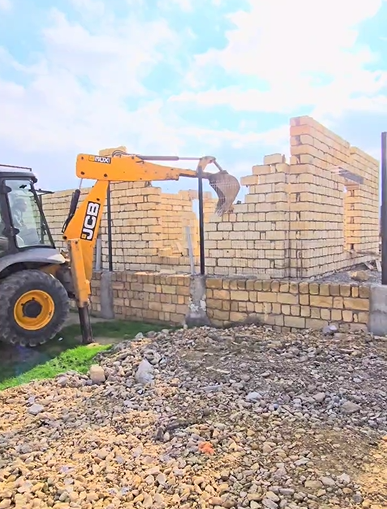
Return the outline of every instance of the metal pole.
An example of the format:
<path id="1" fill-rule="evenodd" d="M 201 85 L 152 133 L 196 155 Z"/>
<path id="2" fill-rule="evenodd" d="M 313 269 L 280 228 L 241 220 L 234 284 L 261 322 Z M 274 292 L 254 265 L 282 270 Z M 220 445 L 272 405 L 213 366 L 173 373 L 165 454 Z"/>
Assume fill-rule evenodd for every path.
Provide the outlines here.
<path id="1" fill-rule="evenodd" d="M 199 231 L 200 253 L 200 274 L 205 276 L 205 256 L 204 233 L 204 217 L 203 204 L 204 206 L 203 199 L 203 168 L 200 162 L 197 169 L 198 181 L 198 193 L 199 215 Z"/>
<path id="2" fill-rule="evenodd" d="M 186 236 L 188 249 L 189 257 L 190 261 L 191 275 L 194 275 L 195 271 L 194 260 L 193 250 L 192 243 L 190 227 L 188 224 L 186 227 Z"/>
<path id="3" fill-rule="evenodd" d="M 102 267 L 102 240 L 100 236 L 98 236 L 96 243 L 96 255 L 95 270 L 97 271 L 101 271 Z"/>
<path id="4" fill-rule="evenodd" d="M 381 174 L 382 188 L 381 199 L 382 203 L 381 210 L 381 233 L 382 249 L 381 258 L 382 280 L 382 285 L 387 285 L 387 132 L 383 132 L 381 138 Z"/>
<path id="5" fill-rule="evenodd" d="M 44 221 L 42 215 L 40 215 L 40 231 L 41 243 L 43 246 L 44 242 Z M 38 194 L 38 197 L 40 204 L 41 209 L 43 209 L 43 203 L 42 194 Z"/>
<path id="6" fill-rule="evenodd" d="M 113 259 L 112 244 L 112 240 L 111 207 L 111 192 L 110 181 L 108 185 L 107 196 L 107 217 L 108 247 L 108 261 L 109 271 L 112 272 L 113 270 Z"/>

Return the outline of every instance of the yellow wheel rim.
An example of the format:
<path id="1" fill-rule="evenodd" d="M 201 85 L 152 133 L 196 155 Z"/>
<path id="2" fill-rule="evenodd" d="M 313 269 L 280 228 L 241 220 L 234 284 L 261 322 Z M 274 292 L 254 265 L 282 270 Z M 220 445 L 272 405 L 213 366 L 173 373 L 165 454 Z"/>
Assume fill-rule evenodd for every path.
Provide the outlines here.
<path id="1" fill-rule="evenodd" d="M 49 294 L 41 290 L 32 290 L 22 295 L 15 304 L 14 309 L 14 318 L 16 323 L 23 329 L 31 331 L 36 331 L 45 327 L 51 320 L 54 314 L 55 306 L 53 299 Z"/>

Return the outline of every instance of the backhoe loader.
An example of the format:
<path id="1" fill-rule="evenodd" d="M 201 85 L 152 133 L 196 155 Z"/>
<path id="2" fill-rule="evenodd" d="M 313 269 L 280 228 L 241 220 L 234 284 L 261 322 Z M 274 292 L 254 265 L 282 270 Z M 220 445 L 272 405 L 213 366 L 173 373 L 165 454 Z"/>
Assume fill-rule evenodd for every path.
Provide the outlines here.
<path id="1" fill-rule="evenodd" d="M 76 161 L 76 174 L 78 178 L 96 181 L 86 198 L 79 204 L 80 188 L 73 193 L 68 217 L 64 223 L 62 232 L 68 248 L 63 252 L 56 248 L 35 187 L 37 179 L 30 168 L 0 165 L 0 341 L 7 344 L 35 347 L 50 340 L 62 329 L 68 317 L 71 299 L 75 300 L 78 310 L 83 343 L 89 343 L 93 340 L 90 322 L 90 300 L 94 250 L 110 182 L 144 182 L 177 180 L 181 177 L 207 179 L 219 198 L 216 213 L 220 216 L 230 209 L 240 189 L 237 179 L 222 169 L 213 157 L 185 158 L 158 156 L 140 156 L 117 150 L 109 156 L 78 154 Z M 154 161 L 176 161 L 181 159 L 198 161 L 196 170 L 176 168 L 159 164 Z M 204 171 L 211 162 L 219 169 L 215 174 Z"/>

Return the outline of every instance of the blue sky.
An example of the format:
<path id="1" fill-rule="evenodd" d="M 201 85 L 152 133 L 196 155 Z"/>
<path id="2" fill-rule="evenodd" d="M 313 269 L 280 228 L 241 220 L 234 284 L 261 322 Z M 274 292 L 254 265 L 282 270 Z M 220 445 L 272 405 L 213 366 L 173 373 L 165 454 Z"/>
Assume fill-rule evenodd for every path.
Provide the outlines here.
<path id="1" fill-rule="evenodd" d="M 387 126 L 387 0 L 292 0 L 120 0 L 0 0 L 0 163 L 33 166 L 39 178 L 41 187 L 56 190 L 77 186 L 74 166 L 77 152 L 95 153 L 102 148 L 124 145 L 133 153 L 190 156 L 215 155 L 222 166 L 239 177 L 250 173 L 252 165 L 261 163 L 265 154 L 276 152 L 288 153 L 289 117 L 309 114 L 355 145 L 379 157 L 380 134 Z M 163 186 L 167 190 L 193 187 L 192 180 Z"/>

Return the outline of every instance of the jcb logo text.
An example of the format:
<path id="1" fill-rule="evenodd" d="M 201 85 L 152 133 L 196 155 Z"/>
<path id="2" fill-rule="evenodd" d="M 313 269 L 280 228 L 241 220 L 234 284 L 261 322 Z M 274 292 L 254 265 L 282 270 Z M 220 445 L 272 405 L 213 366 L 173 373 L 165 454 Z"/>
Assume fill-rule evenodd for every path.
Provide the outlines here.
<path id="1" fill-rule="evenodd" d="M 88 202 L 83 226 L 81 236 L 81 238 L 85 240 L 92 241 L 94 237 L 94 234 L 97 223 L 98 216 L 100 208 L 100 204 L 93 202 Z"/>

